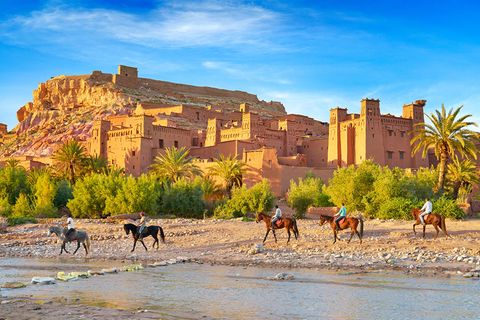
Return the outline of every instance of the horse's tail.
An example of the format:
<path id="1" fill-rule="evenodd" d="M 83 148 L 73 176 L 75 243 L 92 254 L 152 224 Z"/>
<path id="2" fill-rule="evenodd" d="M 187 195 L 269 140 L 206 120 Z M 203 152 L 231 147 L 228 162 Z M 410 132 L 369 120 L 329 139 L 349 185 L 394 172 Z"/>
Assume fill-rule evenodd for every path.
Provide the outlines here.
<path id="1" fill-rule="evenodd" d="M 90 251 L 91 245 L 90 240 L 88 234 L 86 236 L 86 246 L 89 253 Z"/>
<path id="2" fill-rule="evenodd" d="M 361 216 L 358 218 L 360 226 L 360 230 L 359 233 L 361 238 L 363 238 L 364 224 L 363 218 Z"/>
<path id="3" fill-rule="evenodd" d="M 296 234 L 297 238 L 299 235 L 299 233 L 296 220 L 294 217 L 293 222 L 293 229 Z"/>
<path id="4" fill-rule="evenodd" d="M 160 238 L 161 236 L 162 243 L 165 243 L 165 237 L 164 233 L 163 228 L 159 226 Z"/>
<path id="5" fill-rule="evenodd" d="M 445 217 L 443 216 L 441 216 L 441 228 L 444 232 L 447 237 L 450 237 L 448 233 L 446 228 Z"/>

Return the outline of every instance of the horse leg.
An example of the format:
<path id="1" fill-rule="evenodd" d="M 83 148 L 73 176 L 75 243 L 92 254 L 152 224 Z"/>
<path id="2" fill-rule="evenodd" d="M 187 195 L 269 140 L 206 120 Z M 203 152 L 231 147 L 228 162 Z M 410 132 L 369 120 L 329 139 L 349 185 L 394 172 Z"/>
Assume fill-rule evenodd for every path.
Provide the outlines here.
<path id="1" fill-rule="evenodd" d="M 416 233 L 415 226 L 418 224 L 416 223 L 413 224 L 413 230 L 415 238 L 416 237 Z"/>
<path id="2" fill-rule="evenodd" d="M 87 256 L 88 254 L 88 250 L 85 243 L 83 242 L 82 244 L 85 250 L 86 254 Z"/>
<path id="3" fill-rule="evenodd" d="M 425 235 L 426 225 L 423 225 L 423 237 L 425 240 Z"/>
<path id="4" fill-rule="evenodd" d="M 362 244 L 362 239 L 359 232 L 356 230 L 355 231 L 355 232 L 357 235 L 360 241 L 360 244 Z"/>
<path id="5" fill-rule="evenodd" d="M 80 247 L 80 241 L 77 240 L 77 247 L 75 251 L 73 252 L 74 256 Z"/>
<path id="6" fill-rule="evenodd" d="M 144 247 L 147 252 L 148 250 L 142 238 L 140 241 Z"/>
<path id="7" fill-rule="evenodd" d="M 275 242 L 276 244 L 277 242 L 276 234 L 273 228 L 272 231 L 272 232 L 274 236 Z"/>
<path id="8" fill-rule="evenodd" d="M 291 235 L 290 229 L 288 227 L 287 230 L 288 236 L 287 245 L 289 243 Z"/>
<path id="9" fill-rule="evenodd" d="M 333 244 L 335 244 L 337 240 L 337 233 L 336 229 L 333 230 L 334 234 L 334 239 Z"/>
<path id="10" fill-rule="evenodd" d="M 265 242 L 270 231 L 270 229 L 267 229 L 267 231 L 263 240 L 263 244 Z"/>
<path id="11" fill-rule="evenodd" d="M 132 248 L 131 252 L 134 252 L 136 245 L 138 239 L 136 238 L 134 238 L 134 242 L 133 249 Z"/>
<path id="12" fill-rule="evenodd" d="M 152 246 L 152 250 L 155 246 L 156 243 L 157 245 L 157 251 L 159 247 L 159 241 L 157 236 L 153 235 L 152 236 L 155 240 Z"/>
<path id="13" fill-rule="evenodd" d="M 435 241 L 438 237 L 439 233 L 439 229 L 437 225 L 438 224 L 433 224 L 434 227 L 436 231 Z"/>
<path id="14" fill-rule="evenodd" d="M 352 228 L 352 230 L 350 236 L 347 242 L 347 243 L 351 243 L 350 242 L 355 232 Z"/>

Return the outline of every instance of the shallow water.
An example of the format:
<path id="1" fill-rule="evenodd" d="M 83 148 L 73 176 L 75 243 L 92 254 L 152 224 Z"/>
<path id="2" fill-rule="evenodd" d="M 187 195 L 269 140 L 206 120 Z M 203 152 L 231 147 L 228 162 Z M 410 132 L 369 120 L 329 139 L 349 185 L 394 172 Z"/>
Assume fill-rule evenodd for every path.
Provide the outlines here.
<path id="1" fill-rule="evenodd" d="M 112 274 L 47 286 L 38 285 L 16 290 L 2 290 L 2 297 L 29 295 L 37 298 L 56 299 L 66 298 L 70 301 L 91 305 L 130 309 L 145 309 L 152 310 L 168 318 L 175 318 L 278 319 L 401 319 L 409 318 L 426 319 L 478 319 L 480 314 L 479 294 L 480 281 L 460 278 L 431 278 L 409 277 L 399 273 L 338 273 L 299 269 L 250 268 L 191 264 L 180 264 L 163 267 L 150 268 L 135 272 Z M 65 260 L 3 259 L 0 263 L 0 282 L 13 281 L 28 281 L 34 276 L 53 276 L 59 271 L 82 271 L 122 265 L 118 262 L 88 262 Z M 280 271 L 294 274 L 295 279 L 291 281 L 272 281 L 267 279 Z"/>

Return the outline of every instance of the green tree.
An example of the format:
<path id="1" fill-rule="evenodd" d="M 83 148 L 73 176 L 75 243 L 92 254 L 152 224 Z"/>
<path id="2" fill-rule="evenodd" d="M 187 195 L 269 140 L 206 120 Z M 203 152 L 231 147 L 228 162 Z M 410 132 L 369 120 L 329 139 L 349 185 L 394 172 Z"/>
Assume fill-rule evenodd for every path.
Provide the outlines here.
<path id="1" fill-rule="evenodd" d="M 433 149 L 436 157 L 439 161 L 439 174 L 437 188 L 440 193 L 443 193 L 446 174 L 448 169 L 447 165 L 450 159 L 457 153 L 464 157 L 470 156 L 477 159 L 475 143 L 479 135 L 468 128 L 477 124 L 466 120 L 472 116 L 470 115 L 459 116 L 462 106 L 454 110 L 451 109 L 447 112 L 443 104 L 442 105 L 441 111 L 437 110 L 432 115 L 426 115 L 430 123 L 421 123 L 416 125 L 414 129 L 414 135 L 411 140 L 412 150 L 412 154 L 415 154 L 422 149 L 422 157 L 426 157 L 429 149 Z"/>
<path id="2" fill-rule="evenodd" d="M 55 195 L 54 202 L 54 206 L 59 209 L 66 206 L 69 200 L 73 199 L 73 192 L 72 187 L 69 182 L 68 180 L 62 179 L 57 182 L 57 191 Z"/>
<path id="3" fill-rule="evenodd" d="M 6 217 L 10 217 L 12 213 L 13 208 L 11 204 L 9 202 L 8 198 L 4 197 L 6 198 L 0 198 L 0 216 Z"/>
<path id="4" fill-rule="evenodd" d="M 55 215 L 57 211 L 54 205 L 54 201 L 57 191 L 57 184 L 47 172 L 46 172 L 38 176 L 34 187 L 35 211 L 35 215 L 38 217 L 51 217 Z"/>
<path id="5" fill-rule="evenodd" d="M 27 175 L 26 171 L 23 167 L 19 166 L 12 167 L 8 165 L 7 167 L 0 169 L 0 199 L 8 199 L 9 204 L 13 206 L 16 202 L 16 200 L 21 193 L 28 195 L 30 195 L 30 190 L 27 179 Z"/>
<path id="6" fill-rule="evenodd" d="M 454 199 L 458 198 L 460 187 L 465 189 L 472 185 L 479 183 L 478 173 L 476 164 L 472 161 L 468 159 L 461 160 L 457 157 L 454 157 L 452 162 L 448 163 L 448 169 L 447 180 L 452 187 L 452 194 Z"/>
<path id="7" fill-rule="evenodd" d="M 80 173 L 85 161 L 86 157 L 86 150 L 84 146 L 75 140 L 69 140 L 64 144 L 53 154 L 52 158 L 56 163 L 62 174 L 66 174 L 68 178 L 72 185 L 74 185 L 77 177 Z"/>
<path id="8" fill-rule="evenodd" d="M 198 175 L 201 175 L 202 173 L 198 166 L 193 163 L 193 158 L 189 157 L 189 151 L 184 147 L 179 149 L 172 147 L 174 148 L 166 148 L 165 153 L 157 156 L 154 160 L 154 162 L 151 166 L 152 171 L 159 176 L 166 178 L 170 182 L 175 182 L 184 177 L 191 178 Z"/>
<path id="9" fill-rule="evenodd" d="M 257 213 L 266 212 L 270 211 L 273 207 L 275 199 L 275 197 L 271 190 L 271 186 L 268 180 L 264 179 L 261 182 L 256 184 L 249 189 L 248 190 L 248 194 L 247 199 L 248 207 L 251 212 Z"/>
<path id="10" fill-rule="evenodd" d="M 32 208 L 27 196 L 23 193 L 21 193 L 17 199 L 16 203 L 13 208 L 12 215 L 13 218 L 32 217 Z"/>
<path id="11" fill-rule="evenodd" d="M 303 179 L 299 179 L 298 184 L 293 180 L 290 181 L 290 185 L 288 193 L 288 202 L 289 206 L 296 210 L 296 216 L 302 217 L 304 216 L 308 208 L 312 206 L 317 207 L 321 207 L 330 206 L 333 204 L 329 201 L 329 197 L 323 191 L 324 185 L 321 179 L 310 175 Z"/>
<path id="12" fill-rule="evenodd" d="M 225 189 L 229 198 L 231 195 L 231 191 L 233 187 L 238 187 L 242 185 L 242 178 L 245 171 L 245 163 L 239 160 L 232 156 L 225 156 L 222 154 L 220 154 L 219 158 L 215 160 L 214 166 L 210 167 L 208 171 L 210 175 L 216 176 L 223 180 L 225 184 Z"/>
<path id="13" fill-rule="evenodd" d="M 108 167 L 108 163 L 106 159 L 101 157 L 97 155 L 89 155 L 91 156 L 86 156 L 83 162 L 83 168 L 84 172 L 89 173 L 107 173 Z"/>

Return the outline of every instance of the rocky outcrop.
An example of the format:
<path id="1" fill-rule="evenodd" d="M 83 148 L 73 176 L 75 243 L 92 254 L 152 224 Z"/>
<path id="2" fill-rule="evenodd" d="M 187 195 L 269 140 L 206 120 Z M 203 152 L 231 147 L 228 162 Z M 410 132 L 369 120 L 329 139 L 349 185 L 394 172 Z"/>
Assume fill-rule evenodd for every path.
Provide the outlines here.
<path id="1" fill-rule="evenodd" d="M 132 114 L 138 102 L 149 102 L 175 105 L 186 103 L 201 106 L 212 105 L 224 110 L 237 110 L 240 103 L 247 102 L 251 105 L 251 109 L 266 117 L 270 117 L 285 114 L 285 110 L 282 104 L 278 102 L 267 102 L 259 100 L 257 96 L 246 92 L 194 86 L 141 78 L 135 81 L 135 85 L 126 87 L 113 82 L 113 75 L 95 71 L 91 75 L 69 76 L 57 76 L 41 84 L 33 92 L 33 101 L 27 103 L 17 111 L 18 125 L 12 130 L 15 134 L 10 136 L 9 140 L 0 145 L 0 157 L 13 156 L 50 156 L 57 147 L 66 140 L 74 138 L 80 141 L 86 141 L 90 135 L 93 120 L 103 119 L 111 115 Z"/>

